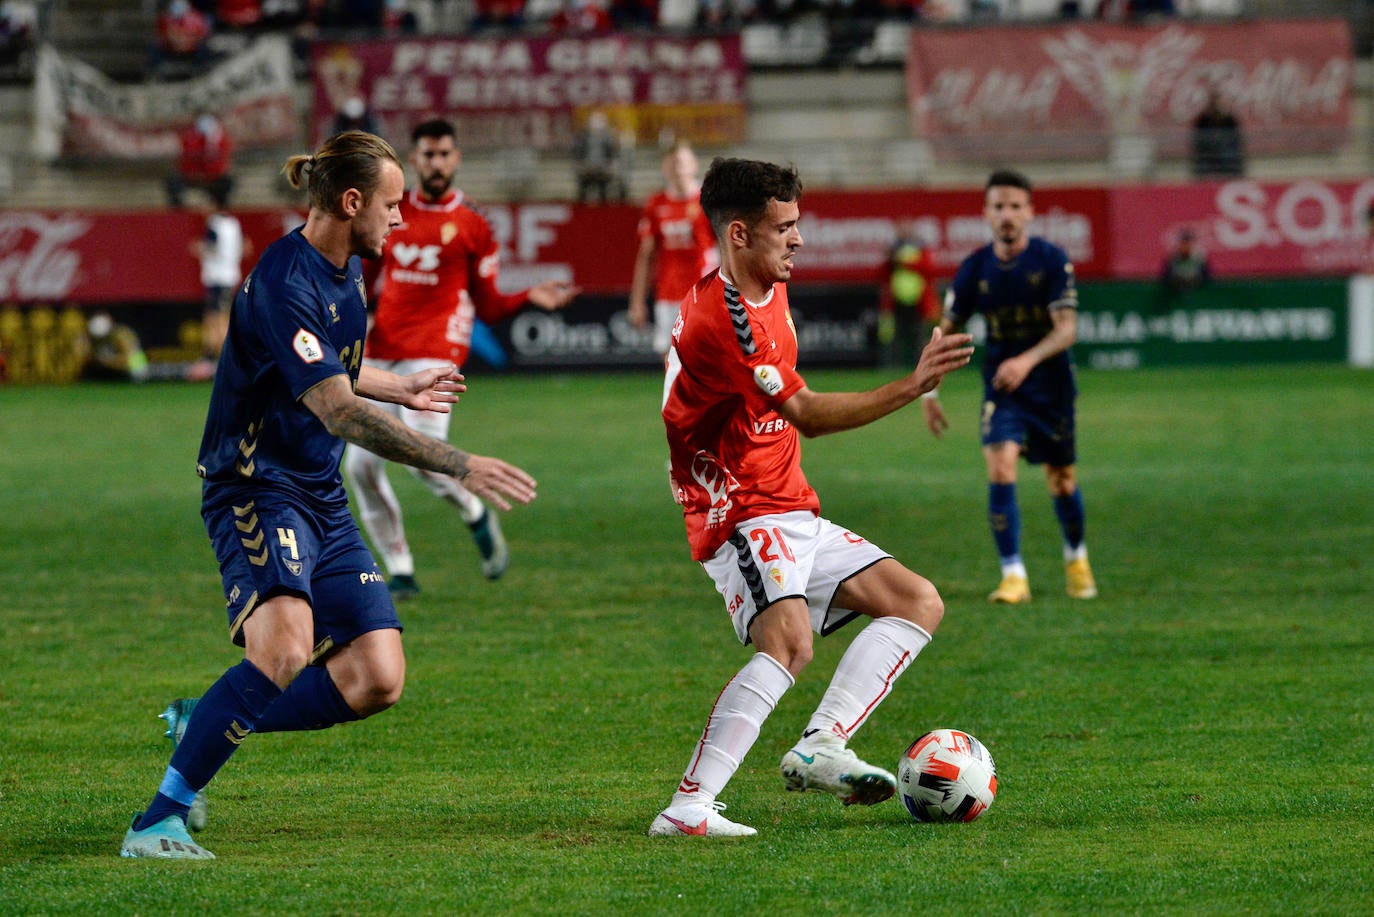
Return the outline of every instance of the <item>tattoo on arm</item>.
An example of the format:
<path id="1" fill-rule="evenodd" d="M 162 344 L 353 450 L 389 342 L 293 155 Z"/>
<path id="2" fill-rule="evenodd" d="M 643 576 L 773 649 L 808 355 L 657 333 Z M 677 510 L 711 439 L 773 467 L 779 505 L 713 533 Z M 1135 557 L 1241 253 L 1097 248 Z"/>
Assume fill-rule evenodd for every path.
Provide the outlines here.
<path id="1" fill-rule="evenodd" d="M 363 401 L 355 401 L 340 407 L 330 425 L 331 432 L 383 458 L 415 467 L 451 475 L 461 480 L 469 474 L 469 454 L 446 443 L 414 432 L 393 417 Z"/>

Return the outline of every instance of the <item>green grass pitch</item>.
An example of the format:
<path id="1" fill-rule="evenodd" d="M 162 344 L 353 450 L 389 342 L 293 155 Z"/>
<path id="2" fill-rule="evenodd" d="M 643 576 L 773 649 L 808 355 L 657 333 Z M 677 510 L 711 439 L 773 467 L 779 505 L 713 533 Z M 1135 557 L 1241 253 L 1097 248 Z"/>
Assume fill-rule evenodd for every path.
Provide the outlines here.
<path id="1" fill-rule="evenodd" d="M 1374 375 L 1337 366 L 1082 373 L 1080 465 L 1099 600 L 1064 598 L 1058 532 L 1040 471 L 1024 467 L 1020 494 L 1034 603 L 1012 610 L 985 602 L 998 574 L 985 521 L 985 483 L 976 438 L 978 379 L 970 370 L 943 387 L 954 429 L 940 442 L 929 436 L 915 407 L 867 428 L 804 443 L 805 465 L 828 516 L 877 542 L 941 587 L 948 613 L 935 639 L 852 743 L 861 756 L 892 767 L 909 741 L 938 725 L 965 729 L 985 741 L 999 766 L 1000 796 L 973 825 L 917 825 L 896 802 L 846 810 L 826 796 L 785 794 L 775 767 L 818 699 L 854 627 L 819 642 L 816 660 L 775 713 L 723 798 L 758 837 L 718 842 L 651 840 L 643 832 L 672 791 L 717 690 L 745 660 L 709 581 L 691 560 L 666 484 L 658 376 L 477 377 L 458 411 L 454 441 L 526 466 L 540 480 L 539 500 L 504 519 L 515 559 L 503 581 L 483 581 L 466 529 L 406 473 L 395 472 L 425 593 L 402 608 L 410 672 L 402 702 L 378 718 L 325 732 L 253 737 L 210 787 L 210 826 L 199 839 L 221 858 L 211 864 L 126 861 L 116 855 L 127 821 L 157 786 L 170 749 L 156 715 L 171 697 L 198 693 L 240 656 L 227 641 L 217 573 L 199 517 L 195 460 L 208 388 L 173 384 L 0 389 L 0 914 L 738 914 L 805 910 L 817 914 L 995 913 L 1000 914 L 1364 914 L 1374 910 L 1374 437 Z M 816 390 L 866 389 L 887 379 L 878 372 L 808 371 Z"/>

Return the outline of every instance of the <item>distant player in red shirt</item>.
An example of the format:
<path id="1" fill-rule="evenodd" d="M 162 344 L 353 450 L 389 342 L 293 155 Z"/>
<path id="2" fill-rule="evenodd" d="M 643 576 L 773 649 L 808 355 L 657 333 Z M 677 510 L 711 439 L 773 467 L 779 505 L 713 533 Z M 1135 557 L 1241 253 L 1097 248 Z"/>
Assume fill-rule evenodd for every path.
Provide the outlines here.
<path id="1" fill-rule="evenodd" d="M 667 352 L 681 299 L 704 274 L 715 267 L 717 257 L 714 235 L 699 202 L 698 160 L 688 144 L 680 143 L 663 158 L 663 171 L 666 188 L 647 200 L 638 227 L 639 246 L 635 263 L 629 303 L 629 316 L 635 327 L 644 328 L 651 319 L 647 301 L 651 276 L 654 295 L 653 321 L 653 347 L 659 355 Z"/>
<path id="2" fill-rule="evenodd" d="M 894 775 L 861 761 L 846 745 L 928 640 L 943 616 L 943 602 L 933 585 L 863 538 L 820 516 L 818 497 L 801 471 L 799 433 L 811 437 L 860 427 L 896 411 L 936 387 L 945 374 L 967 364 L 972 354 L 970 335 L 934 333 L 914 372 L 868 392 L 820 393 L 809 389 L 796 369 L 798 346 L 785 288 L 802 241 L 798 226 L 801 185 L 795 170 L 750 160 L 717 159 L 705 177 L 700 199 L 718 238 L 721 268 L 699 281 L 683 300 L 666 363 L 663 412 L 670 452 L 673 493 L 683 509 L 691 552 L 717 586 L 741 643 L 753 643 L 757 651 L 718 696 L 677 791 L 648 829 L 651 836 L 741 836 L 757 832 L 722 816 L 719 795 L 757 738 L 763 722 L 812 657 L 813 632 L 826 636 L 860 614 L 873 619 L 852 641 L 800 739 L 779 765 L 788 789 L 830 792 L 846 804 L 874 805 L 895 793 Z"/>
<path id="3" fill-rule="evenodd" d="M 503 321 L 528 304 L 547 310 L 562 309 L 577 295 L 576 286 L 551 280 L 517 293 L 498 292 L 499 249 L 487 221 L 451 183 L 461 159 L 452 125 L 440 119 L 420 123 L 412 132 L 412 161 L 419 183 L 407 193 L 401 205 L 403 223 L 386 240 L 381 265 L 381 290 L 365 352 L 365 364 L 405 374 L 440 365 L 463 365 L 469 356 L 474 317 L 490 324 Z M 347 451 L 344 470 L 364 528 L 389 572 L 389 587 L 396 598 L 406 598 L 418 593 L 413 557 L 405 535 L 400 505 L 386 475 L 385 460 L 354 446 Z M 451 477 L 411 468 L 433 493 L 453 505 L 471 530 L 482 557 L 482 571 L 489 580 L 502 576 L 508 564 L 509 551 L 495 514 Z M 393 411 L 407 426 L 440 440 L 447 440 L 450 414 L 412 411 L 398 406 Z"/>

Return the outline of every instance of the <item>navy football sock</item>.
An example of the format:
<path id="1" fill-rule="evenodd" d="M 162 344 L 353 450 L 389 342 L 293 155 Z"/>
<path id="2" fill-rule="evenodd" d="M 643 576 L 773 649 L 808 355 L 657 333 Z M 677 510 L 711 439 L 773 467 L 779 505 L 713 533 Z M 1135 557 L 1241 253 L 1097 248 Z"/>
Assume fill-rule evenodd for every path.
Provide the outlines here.
<path id="1" fill-rule="evenodd" d="M 184 820 L 196 792 L 207 784 L 253 729 L 259 717 L 283 691 L 250 662 L 245 660 L 224 673 L 200 698 L 181 741 L 173 754 L 158 793 L 140 820 L 138 827 L 142 829 L 170 815 L 177 815 Z"/>
<path id="2" fill-rule="evenodd" d="M 1021 524 L 1015 484 L 1004 484 L 990 483 L 988 493 L 988 506 L 989 522 L 997 551 L 1003 567 L 1020 562 L 1019 545 Z"/>
<path id="3" fill-rule="evenodd" d="M 316 730 L 360 719 L 359 715 L 350 708 L 336 686 L 327 668 L 323 666 L 307 666 L 285 691 L 259 718 L 254 728 L 258 733 L 285 731 Z"/>
<path id="4" fill-rule="evenodd" d="M 1085 535 L 1085 512 L 1081 489 L 1077 488 L 1070 496 L 1054 497 L 1054 506 L 1061 528 L 1065 545 L 1069 550 L 1076 550 L 1082 545 Z"/>

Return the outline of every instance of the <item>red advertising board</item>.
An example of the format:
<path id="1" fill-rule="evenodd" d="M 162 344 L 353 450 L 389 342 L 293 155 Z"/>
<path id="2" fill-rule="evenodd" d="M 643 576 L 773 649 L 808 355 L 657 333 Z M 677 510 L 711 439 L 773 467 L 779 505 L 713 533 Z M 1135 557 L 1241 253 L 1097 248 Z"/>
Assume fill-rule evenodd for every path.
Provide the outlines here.
<path id="1" fill-rule="evenodd" d="M 1125 279 L 1156 276 L 1161 268 L 1163 254 L 1182 229 L 1193 229 L 1207 254 L 1216 277 L 1340 275 L 1372 270 L 1374 243 L 1367 230 L 1367 216 L 1374 199 L 1374 179 L 1360 182 L 1309 180 L 1286 182 L 1231 181 L 1168 186 L 1124 187 L 1113 191 L 1111 230 L 1115 251 L 1112 275 Z"/>
<path id="2" fill-rule="evenodd" d="M 417 38 L 347 42 L 318 42 L 311 48 L 314 79 L 314 133 L 317 140 L 329 135 L 334 115 L 350 97 L 362 96 L 379 123 L 379 132 L 395 141 L 407 137 L 414 124 L 429 117 L 445 117 L 454 123 L 462 146 L 469 148 L 565 148 L 588 111 L 602 108 L 621 129 L 633 131 L 642 142 L 656 142 L 668 132 L 699 144 L 723 145 L 744 137 L 747 70 L 737 35 L 674 37 L 620 33 L 612 35 L 579 37 Z"/>
<path id="3" fill-rule="evenodd" d="M 200 235 L 199 217 L 183 212 L 106 213 L 0 211 L 0 301 L 46 302 L 195 301 L 200 297 L 198 267 L 188 244 Z M 804 284 L 875 284 L 881 281 L 889 248 L 907 224 L 934 252 L 941 273 L 951 273 L 965 254 L 987 241 L 979 190 L 903 192 L 808 192 L 803 199 L 802 248 L 793 282 Z M 633 268 L 639 207 L 627 205 L 578 205 L 565 202 L 482 206 L 502 249 L 501 287 L 517 289 L 545 279 L 569 279 L 593 294 L 622 294 L 628 291 Z M 1099 189 L 1047 189 L 1037 193 L 1038 220 L 1033 229 L 1067 248 L 1083 276 L 1104 276 L 1109 270 L 1107 192 Z M 303 214 L 286 211 L 238 211 L 246 233 L 258 253 L 289 228 L 303 221 Z"/>
<path id="4" fill-rule="evenodd" d="M 804 193 L 800 226 L 805 245 L 796 258 L 795 283 L 876 283 L 884 275 L 889 248 L 905 229 L 932 251 L 938 273 L 951 276 L 962 259 L 991 238 L 982 214 L 982 190 L 902 190 L 891 191 L 813 191 Z M 1109 192 L 1105 189 L 1077 188 L 1048 188 L 1035 191 L 1036 220 L 1031 229 L 1066 249 L 1081 276 L 1106 276 L 1111 269 L 1108 222 Z"/>
<path id="5" fill-rule="evenodd" d="M 1238 118 L 1249 150 L 1263 153 L 1331 150 L 1349 140 L 1354 66 L 1349 27 L 1345 19 L 1137 25 L 1086 23 L 1020 28 L 912 29 L 907 69 L 908 98 L 915 136 L 930 140 L 938 153 L 1004 160 L 1059 157 L 1094 158 L 1105 154 L 1114 136 L 1147 134 L 1161 155 L 1178 155 L 1188 148 L 1190 126 L 1214 87 Z"/>
<path id="6" fill-rule="evenodd" d="M 1116 188 L 1046 188 L 1035 191 L 1036 220 L 1031 230 L 1064 247 L 1085 279 L 1155 277 L 1169 244 L 1183 227 L 1192 228 L 1203 242 L 1217 277 L 1339 276 L 1369 268 L 1371 242 L 1365 216 L 1374 199 L 1374 181 L 1242 181 Z M 190 243 L 201 235 L 200 217 L 189 212 L 153 211 L 128 213 L 0 210 L 0 303 L 196 302 L 201 298 L 197 267 Z M 990 238 L 981 214 L 981 190 L 810 191 L 803 197 L 800 227 L 805 244 L 797 257 L 793 285 L 874 285 L 882 282 L 888 249 L 901 232 L 910 231 L 933 250 L 939 274 L 949 276 L 963 257 Z M 625 295 L 632 276 L 638 208 L 630 205 L 581 205 L 553 202 L 483 206 L 502 249 L 501 286 L 514 290 L 544 279 L 568 279 L 593 295 Z M 301 211 L 238 211 L 256 253 L 305 218 Z"/>

